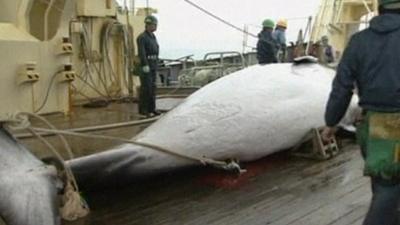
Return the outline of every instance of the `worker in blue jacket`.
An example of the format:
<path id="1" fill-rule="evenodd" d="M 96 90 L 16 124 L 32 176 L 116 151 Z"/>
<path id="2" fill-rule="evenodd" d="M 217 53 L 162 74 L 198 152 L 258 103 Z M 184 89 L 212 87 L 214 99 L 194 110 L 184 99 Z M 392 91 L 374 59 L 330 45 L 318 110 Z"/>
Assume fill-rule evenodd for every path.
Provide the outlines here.
<path id="1" fill-rule="evenodd" d="M 140 79 L 141 83 L 139 97 L 139 114 L 148 117 L 156 115 L 159 115 L 159 113 L 156 109 L 156 75 L 158 67 L 159 45 L 155 36 L 154 33 L 157 29 L 158 21 L 156 17 L 150 15 L 145 18 L 145 31 L 139 35 L 137 39 L 138 53 L 140 60 L 141 71 L 140 72 Z"/>
<path id="2" fill-rule="evenodd" d="M 360 145 L 365 161 L 365 168 L 364 173 L 371 178 L 373 196 L 369 210 L 363 225 L 400 225 L 399 217 L 400 195 L 400 71 L 400 0 L 379 0 L 379 15 L 371 20 L 370 27 L 353 35 L 345 51 L 338 67 L 326 109 L 325 118 L 327 127 L 322 131 L 322 136 L 325 141 L 329 141 L 334 135 L 335 127 L 345 114 L 356 88 L 359 96 L 359 104 L 363 110 L 363 118 L 357 128 L 357 140 Z"/>
<path id="3" fill-rule="evenodd" d="M 277 58 L 280 63 L 281 61 L 281 63 L 286 61 L 286 47 L 287 49 L 286 40 L 286 32 L 288 24 L 287 20 L 285 19 L 281 19 L 277 21 L 277 24 L 275 29 L 272 34 L 274 39 L 277 43 L 278 45 Z"/>

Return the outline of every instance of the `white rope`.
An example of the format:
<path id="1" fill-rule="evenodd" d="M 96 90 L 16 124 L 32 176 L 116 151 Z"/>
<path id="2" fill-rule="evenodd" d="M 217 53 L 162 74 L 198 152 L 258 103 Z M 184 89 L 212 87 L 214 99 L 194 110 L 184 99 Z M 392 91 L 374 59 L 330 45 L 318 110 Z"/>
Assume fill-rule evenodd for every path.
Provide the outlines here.
<path id="1" fill-rule="evenodd" d="M 81 137 L 85 138 L 100 139 L 115 141 L 132 144 L 148 148 L 164 153 L 172 155 L 176 157 L 188 160 L 197 162 L 203 165 L 210 165 L 215 167 L 224 169 L 229 171 L 233 171 L 244 172 L 240 167 L 237 162 L 233 161 L 227 162 L 223 161 L 219 161 L 204 157 L 199 157 L 187 155 L 166 149 L 162 147 L 152 144 L 121 138 L 102 135 L 86 134 L 78 133 L 69 131 L 32 127 L 33 130 L 40 132 L 45 132 L 73 136 Z"/>
<path id="2" fill-rule="evenodd" d="M 62 197 L 61 196 L 60 214 L 63 219 L 69 221 L 74 221 L 78 219 L 86 216 L 91 211 L 86 203 L 81 197 L 79 193 L 79 188 L 75 178 L 72 171 L 68 165 L 66 165 L 64 160 L 62 157 L 52 145 L 35 131 L 31 128 L 27 128 L 30 132 L 45 144 L 52 152 L 61 163 L 65 172 L 66 179 Z M 61 176 L 63 174 L 58 174 Z"/>
<path id="3" fill-rule="evenodd" d="M 73 221 L 79 218 L 85 217 L 90 211 L 88 206 L 85 201 L 80 197 L 78 185 L 72 171 L 69 166 L 66 165 L 64 160 L 60 153 L 56 150 L 54 146 L 45 139 L 32 128 L 29 120 L 29 116 L 35 117 L 54 129 L 56 128 L 45 119 L 40 116 L 34 114 L 28 113 L 17 113 L 10 117 L 7 124 L 8 127 L 15 130 L 24 129 L 28 130 L 32 135 L 36 137 L 48 147 L 62 165 L 64 171 L 59 171 L 59 176 L 63 178 L 64 186 L 63 194 L 61 198 L 60 212 L 61 216 L 64 220 Z M 72 152 L 68 143 L 64 137 L 61 137 L 68 151 Z"/>
<path id="4" fill-rule="evenodd" d="M 20 117 L 22 122 L 23 123 L 19 126 L 22 127 L 29 127 L 31 126 L 30 122 L 29 122 L 29 117 L 33 117 L 39 120 L 49 127 L 50 128 L 54 130 L 57 130 L 57 128 L 53 125 L 46 119 L 43 117 L 33 113 L 23 112 L 18 112 L 20 113 L 16 113 L 15 118 L 19 119 Z M 72 150 L 65 137 L 59 134 L 57 136 L 59 137 L 65 148 L 68 154 L 69 158 L 69 159 L 73 159 L 74 157 Z M 28 122 L 26 122 L 24 121 L 28 121 Z"/>
<path id="5" fill-rule="evenodd" d="M 45 139 L 39 134 L 34 130 L 31 128 L 27 128 L 31 133 L 47 146 L 55 156 L 60 162 L 62 165 L 64 170 L 65 170 L 67 181 L 71 181 L 75 187 L 77 191 L 79 191 L 77 183 L 75 177 L 74 177 L 71 169 L 65 163 L 65 161 L 61 155 L 55 148 L 52 144 Z"/>
<path id="6" fill-rule="evenodd" d="M 228 162 L 214 160 L 204 157 L 198 157 L 187 155 L 169 150 L 162 147 L 147 143 L 141 142 L 115 137 L 101 135 L 85 134 L 63 130 L 59 130 L 43 117 L 32 113 L 21 112 L 9 117 L 6 121 L 8 127 L 15 130 L 26 129 L 46 145 L 52 152 L 60 162 L 65 172 L 66 182 L 65 180 L 64 192 L 61 198 L 60 210 L 60 214 L 62 218 L 68 221 L 72 221 L 86 216 L 90 211 L 88 205 L 80 195 L 78 185 L 71 169 L 68 165 L 65 164 L 65 161 L 61 155 L 52 144 L 51 144 L 40 135 L 40 132 L 53 133 L 58 135 L 62 141 L 70 156 L 73 157 L 71 148 L 63 135 L 75 136 L 80 137 L 96 139 L 101 139 L 121 142 L 128 143 L 144 147 L 177 157 L 201 163 L 203 165 L 211 165 L 211 166 L 229 171 L 234 171 L 240 173 L 247 172 L 241 169 L 239 165 L 236 161 L 232 160 Z M 33 117 L 38 119 L 48 126 L 51 129 L 33 127 L 29 121 L 29 117 Z M 63 176 L 63 174 L 59 174 L 59 176 Z"/>
<path id="7" fill-rule="evenodd" d="M 73 157 L 72 151 L 67 141 L 63 135 L 73 136 L 86 138 L 97 139 L 101 139 L 115 141 L 132 144 L 144 147 L 167 154 L 180 158 L 192 161 L 197 162 L 203 165 L 209 165 L 226 170 L 230 171 L 245 172 L 240 167 L 238 163 L 232 160 L 228 162 L 216 160 L 204 157 L 200 157 L 192 156 L 173 151 L 153 144 L 147 143 L 116 137 L 102 135 L 86 134 L 63 130 L 59 130 L 44 118 L 41 116 L 31 113 L 24 112 L 20 112 L 11 117 L 9 121 L 9 127 L 19 128 L 23 128 L 27 129 L 29 127 L 30 132 L 43 141 L 44 139 L 37 133 L 33 133 L 33 131 L 43 133 L 53 133 L 58 135 L 62 141 L 71 158 Z M 33 128 L 29 122 L 29 118 L 27 117 L 32 117 L 36 118 L 46 124 L 50 129 L 34 127 Z M 52 149 L 53 153 L 57 151 L 46 144 Z M 19 120 L 20 124 L 17 124 Z M 59 160 L 63 160 L 62 158 Z"/>
<path id="8" fill-rule="evenodd" d="M 103 135 L 86 134 L 63 130 L 59 130 L 46 119 L 43 117 L 33 113 L 23 112 L 17 113 L 8 120 L 9 121 L 8 126 L 20 129 L 24 128 L 29 130 L 33 135 L 37 137 L 48 146 L 57 157 L 64 163 L 64 160 L 51 144 L 46 141 L 39 133 L 52 133 L 58 135 L 63 143 L 71 159 L 73 158 L 73 154 L 71 149 L 67 141 L 63 135 L 72 136 L 95 139 L 101 139 L 120 142 L 124 143 L 128 143 L 140 146 L 187 160 L 192 161 L 199 163 L 203 165 L 208 165 L 229 171 L 235 171 L 239 173 L 245 172 L 245 170 L 242 170 L 239 165 L 235 160 L 226 161 L 220 161 L 204 157 L 200 157 L 192 156 L 173 151 L 153 144 L 136 141 L 131 140 L 122 138 Z M 33 117 L 41 121 L 51 129 L 32 127 L 29 121 L 29 117 Z M 72 179 L 75 186 L 78 188 L 75 179 Z M 66 171 L 70 169 L 65 165 Z M 72 170 L 70 175 L 73 177 Z"/>
<path id="9" fill-rule="evenodd" d="M 69 221 L 74 221 L 80 218 L 82 218 L 86 216 L 91 211 L 86 203 L 81 197 L 78 191 L 77 192 L 71 184 L 72 183 L 67 183 L 66 187 L 64 189 L 64 194 L 61 199 L 62 205 L 61 203 L 60 213 L 62 218 Z"/>
<path id="10" fill-rule="evenodd" d="M 15 114 L 9 114 L 7 120 L 6 118 L 7 126 L 7 127 L 13 130 L 24 130 L 31 126 L 28 116 L 22 116 L 21 114 L 17 113 Z"/>

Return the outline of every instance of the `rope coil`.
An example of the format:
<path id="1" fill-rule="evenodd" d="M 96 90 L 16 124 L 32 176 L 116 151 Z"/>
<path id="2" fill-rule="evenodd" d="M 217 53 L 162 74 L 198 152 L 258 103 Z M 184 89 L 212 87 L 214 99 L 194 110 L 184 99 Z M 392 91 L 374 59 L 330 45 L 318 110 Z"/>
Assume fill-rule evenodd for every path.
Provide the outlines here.
<path id="1" fill-rule="evenodd" d="M 62 168 L 60 172 L 58 169 L 58 176 L 64 183 L 63 195 L 61 197 L 60 214 L 63 219 L 69 221 L 73 221 L 86 216 L 90 211 L 88 206 L 84 200 L 80 197 L 78 185 L 71 169 L 65 164 L 65 160 L 52 144 L 51 144 L 33 129 L 29 120 L 29 117 L 34 117 L 38 119 L 44 123 L 52 129 L 57 129 L 44 118 L 32 113 L 21 112 L 9 116 L 6 125 L 9 129 L 16 130 L 21 130 L 25 129 L 29 131 L 32 135 L 36 137 L 48 147 L 55 156 Z M 66 139 L 62 135 L 58 135 L 61 139 L 70 157 L 73 158 L 72 151 Z"/>

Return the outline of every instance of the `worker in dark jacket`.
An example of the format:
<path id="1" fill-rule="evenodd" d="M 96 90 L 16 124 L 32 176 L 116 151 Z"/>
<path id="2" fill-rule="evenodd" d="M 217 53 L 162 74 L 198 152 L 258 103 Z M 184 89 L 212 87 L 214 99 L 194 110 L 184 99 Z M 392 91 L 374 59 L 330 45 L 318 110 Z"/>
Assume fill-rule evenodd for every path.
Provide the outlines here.
<path id="1" fill-rule="evenodd" d="M 277 61 L 277 46 L 278 46 L 276 42 L 273 38 L 272 36 L 272 32 L 274 28 L 274 22 L 269 19 L 265 19 L 263 23 L 263 29 L 258 35 L 259 41 L 258 39 L 257 48 L 257 58 L 260 64 L 264 65 L 262 64 L 276 63 Z"/>
<path id="2" fill-rule="evenodd" d="M 364 174 L 371 177 L 373 198 L 367 215 L 364 221 L 364 225 L 400 225 L 399 217 L 400 189 L 400 77 L 400 0 L 379 0 L 379 16 L 372 19 L 369 28 L 353 35 L 342 57 L 327 105 L 325 117 L 327 127 L 322 131 L 322 136 L 325 141 L 329 141 L 333 136 L 336 126 L 345 114 L 352 97 L 355 87 L 359 96 L 359 104 L 363 110 L 363 118 L 357 128 L 357 139 L 365 159 L 365 165 Z"/>
<path id="3" fill-rule="evenodd" d="M 156 37 L 153 33 L 156 31 L 158 22 L 156 17 L 150 15 L 145 18 L 145 31 L 138 36 L 137 40 L 138 52 L 140 60 L 141 70 L 140 79 L 141 83 L 139 97 L 139 114 L 148 117 L 155 115 L 159 115 L 159 113 L 156 109 L 156 98 L 155 100 L 156 92 L 156 75 L 158 64 L 159 46 Z"/>
<path id="4" fill-rule="evenodd" d="M 321 48 L 320 61 L 321 63 L 326 65 L 334 62 L 335 60 L 335 55 L 333 47 L 329 43 L 329 39 L 327 35 L 323 35 L 321 39 Z"/>

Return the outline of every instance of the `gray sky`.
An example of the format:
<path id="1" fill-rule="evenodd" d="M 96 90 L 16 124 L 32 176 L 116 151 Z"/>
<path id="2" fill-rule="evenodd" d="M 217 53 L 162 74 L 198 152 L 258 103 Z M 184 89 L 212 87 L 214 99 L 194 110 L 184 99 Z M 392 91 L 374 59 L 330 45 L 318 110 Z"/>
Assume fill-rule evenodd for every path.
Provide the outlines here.
<path id="1" fill-rule="evenodd" d="M 156 33 L 161 49 L 161 57 L 172 58 L 177 58 L 186 55 L 195 54 L 196 58 L 202 57 L 204 53 L 212 51 L 242 51 L 243 33 L 235 30 L 205 14 L 187 3 L 183 0 L 149 0 L 150 6 L 159 10 L 156 16 L 159 20 L 159 27 Z M 246 24 L 251 24 L 250 32 L 256 34 L 260 31 L 259 25 L 266 18 L 270 18 L 276 20 L 280 18 L 289 18 L 288 41 L 294 41 L 297 37 L 299 29 L 305 28 L 308 20 L 304 17 L 313 16 L 314 18 L 320 4 L 320 0 L 245 0 L 192 0 L 192 1 L 222 18 L 242 28 Z M 135 0 L 136 7 L 146 6 L 146 0 Z M 249 45 L 255 46 L 256 39 L 249 37 Z M 290 19 L 292 18 L 305 18 L 303 19 Z"/>

